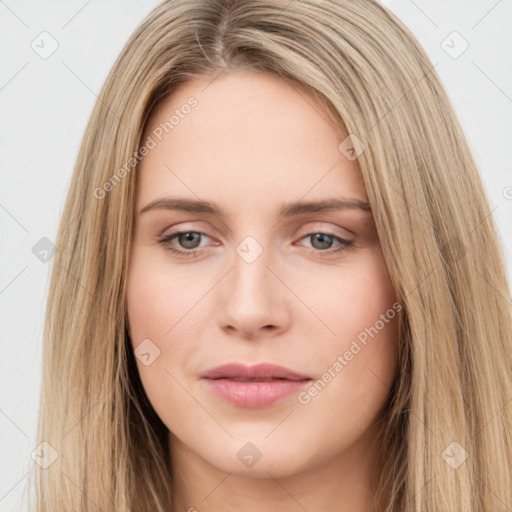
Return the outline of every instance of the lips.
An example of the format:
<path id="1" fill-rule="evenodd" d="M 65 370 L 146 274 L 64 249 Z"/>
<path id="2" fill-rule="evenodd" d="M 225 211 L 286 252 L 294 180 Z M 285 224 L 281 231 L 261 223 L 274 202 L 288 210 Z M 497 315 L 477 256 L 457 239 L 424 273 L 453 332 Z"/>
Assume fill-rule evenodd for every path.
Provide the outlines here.
<path id="1" fill-rule="evenodd" d="M 215 396 L 220 397 L 231 404 L 239 407 L 252 408 L 265 407 L 301 391 L 312 379 L 307 375 L 295 372 L 285 367 L 266 363 L 250 366 L 235 363 L 231 363 L 214 368 L 208 371 L 201 376 L 207 387 Z"/>
<path id="2" fill-rule="evenodd" d="M 241 364 L 234 363 L 230 363 L 212 369 L 203 374 L 201 378 L 214 379 L 218 379 L 223 378 L 244 381 L 269 381 L 277 379 L 284 379 L 294 381 L 308 380 L 310 377 L 306 375 L 297 373 L 285 367 L 277 365 L 265 363 L 252 366 L 245 366 Z"/>

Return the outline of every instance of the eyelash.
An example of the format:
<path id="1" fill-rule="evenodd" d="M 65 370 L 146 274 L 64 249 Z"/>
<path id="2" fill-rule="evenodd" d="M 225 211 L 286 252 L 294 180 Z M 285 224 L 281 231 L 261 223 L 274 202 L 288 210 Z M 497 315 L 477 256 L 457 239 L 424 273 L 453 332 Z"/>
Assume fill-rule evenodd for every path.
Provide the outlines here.
<path id="1" fill-rule="evenodd" d="M 169 244 L 172 240 L 182 234 L 193 233 L 209 237 L 204 233 L 199 231 L 187 230 L 182 231 L 178 231 L 160 238 L 158 242 L 164 247 L 164 249 L 170 252 L 186 258 L 190 258 L 196 256 L 201 251 L 200 249 L 184 250 L 179 250 L 172 247 Z M 317 234 L 320 234 L 331 237 L 340 243 L 340 247 L 334 250 L 329 249 L 325 250 L 309 249 L 322 255 L 326 253 L 326 257 L 346 251 L 350 250 L 355 242 L 347 240 L 328 232 L 317 231 L 315 232 L 309 233 L 300 239 L 307 238 Z"/>

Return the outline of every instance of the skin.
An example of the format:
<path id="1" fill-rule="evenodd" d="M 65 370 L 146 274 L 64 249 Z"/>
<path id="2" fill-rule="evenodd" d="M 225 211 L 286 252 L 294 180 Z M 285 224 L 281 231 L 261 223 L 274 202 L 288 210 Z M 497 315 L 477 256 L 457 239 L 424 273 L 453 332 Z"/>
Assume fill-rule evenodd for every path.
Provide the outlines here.
<path id="1" fill-rule="evenodd" d="M 377 475 L 378 423 L 398 368 L 398 316 L 388 321 L 336 375 L 306 405 L 294 394 L 269 406 L 253 409 L 235 406 L 214 395 L 199 377 L 204 371 L 228 362 L 276 363 L 319 380 L 348 349 L 359 334 L 374 324 L 396 301 L 371 213 L 355 208 L 280 218 L 278 212 L 283 203 L 336 198 L 368 200 L 357 166 L 337 148 L 345 138 L 318 102 L 280 79 L 247 70 L 188 82 L 159 105 L 150 118 L 144 139 L 193 96 L 199 102 L 144 158 L 137 171 L 136 226 L 128 274 L 127 304 L 131 338 L 134 349 L 145 339 L 161 352 L 148 366 L 136 359 L 142 382 L 152 406 L 168 429 L 177 500 L 173 510 L 224 511 L 298 510 L 352 512 L 372 511 L 371 479 Z M 156 208 L 140 213 L 149 202 L 170 196 L 213 201 L 226 211 L 226 217 Z M 240 256 L 236 248 L 250 235 L 263 251 L 251 264 Z M 251 468 L 243 464 L 236 454 L 250 441 L 262 455 Z M 159 239 L 178 230 L 203 234 L 194 243 L 182 236 L 164 244 Z M 332 237 L 315 242 L 315 233 L 326 232 L 354 243 L 336 254 L 342 244 Z M 181 251 L 199 251 L 192 258 L 169 253 L 169 246 Z"/>

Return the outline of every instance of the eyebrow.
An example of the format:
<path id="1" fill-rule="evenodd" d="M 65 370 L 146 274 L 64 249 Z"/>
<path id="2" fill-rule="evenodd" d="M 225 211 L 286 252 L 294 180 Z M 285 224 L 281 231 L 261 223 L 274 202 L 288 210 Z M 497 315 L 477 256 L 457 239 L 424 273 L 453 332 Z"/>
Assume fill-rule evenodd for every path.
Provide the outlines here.
<path id="1" fill-rule="evenodd" d="M 341 199 L 343 198 L 334 198 L 315 201 L 295 202 L 282 205 L 279 213 L 279 217 L 291 217 L 303 214 L 352 209 L 356 209 L 367 212 L 371 212 L 371 208 L 368 202 L 355 198 Z M 163 198 L 152 201 L 142 208 L 139 214 L 142 214 L 151 210 L 160 209 L 174 210 L 195 213 L 202 213 L 222 217 L 226 217 L 226 212 L 216 204 L 208 201 L 168 197 L 170 198 Z"/>

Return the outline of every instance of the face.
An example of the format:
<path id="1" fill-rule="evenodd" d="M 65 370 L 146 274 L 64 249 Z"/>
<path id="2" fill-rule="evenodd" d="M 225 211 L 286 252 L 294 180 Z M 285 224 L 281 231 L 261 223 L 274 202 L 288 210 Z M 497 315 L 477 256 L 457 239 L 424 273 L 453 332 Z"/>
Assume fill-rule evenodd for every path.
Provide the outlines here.
<path id="1" fill-rule="evenodd" d="M 154 111 L 143 139 L 148 149 L 137 171 L 136 226 L 128 274 L 127 304 L 131 339 L 142 383 L 153 407 L 170 432 L 171 453 L 200 460 L 217 469 L 242 475 L 291 475 L 344 456 L 367 439 L 386 402 L 397 367 L 397 305 L 371 214 L 364 206 L 368 199 L 355 162 L 338 148 L 347 135 L 339 133 L 320 103 L 277 78 L 246 71 L 220 76 L 211 83 L 206 79 L 186 83 Z M 330 210 L 302 206 L 323 201 L 343 201 Z"/>

